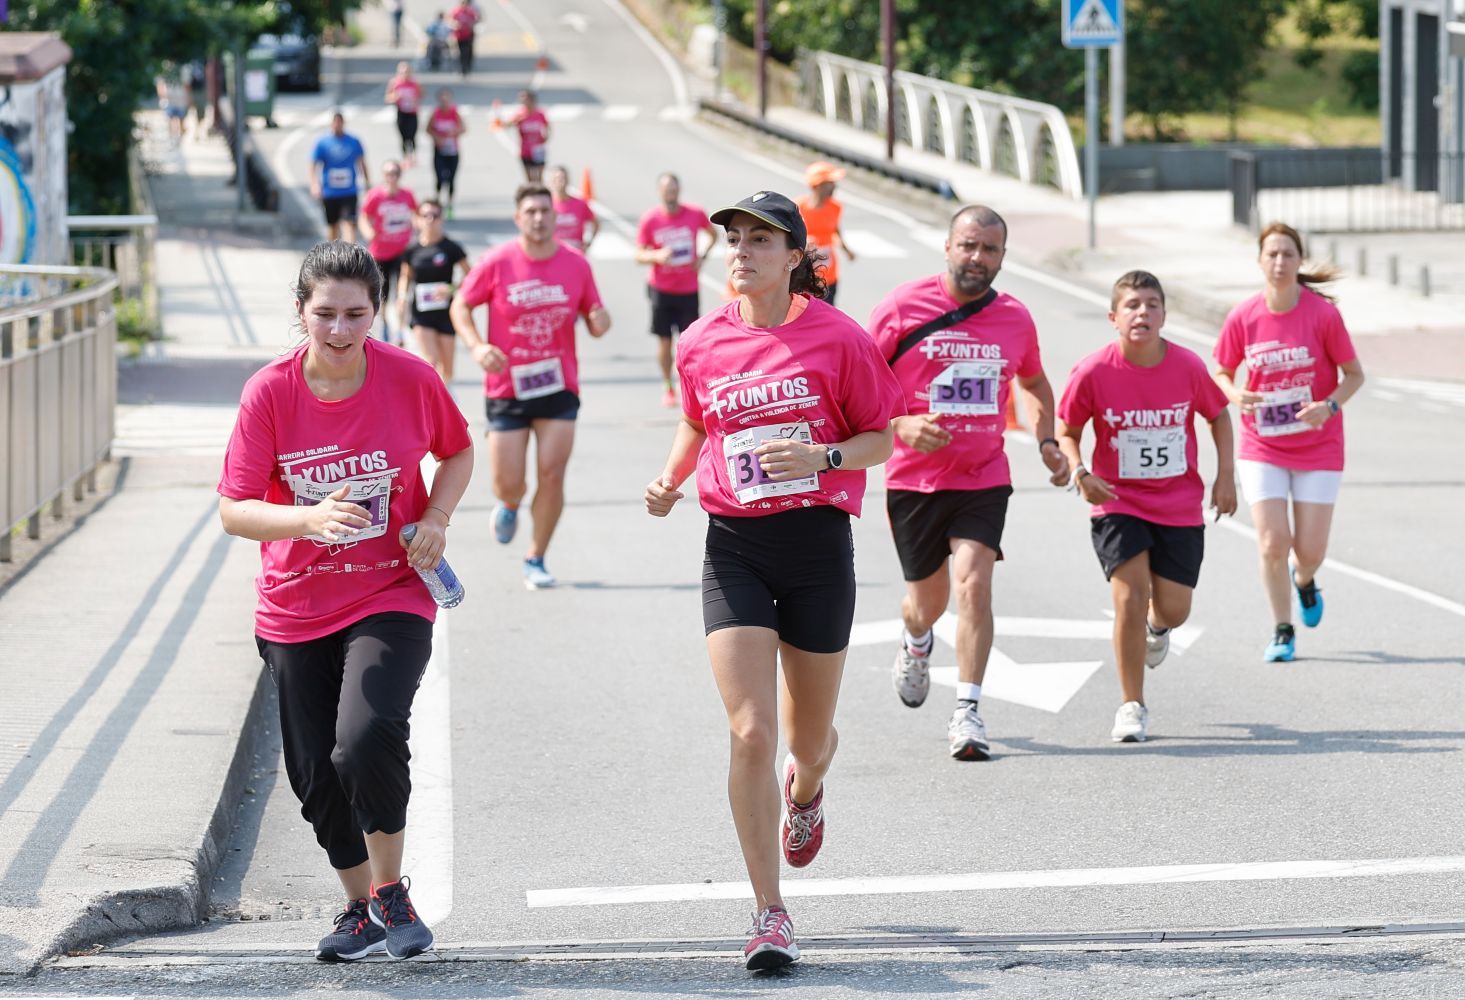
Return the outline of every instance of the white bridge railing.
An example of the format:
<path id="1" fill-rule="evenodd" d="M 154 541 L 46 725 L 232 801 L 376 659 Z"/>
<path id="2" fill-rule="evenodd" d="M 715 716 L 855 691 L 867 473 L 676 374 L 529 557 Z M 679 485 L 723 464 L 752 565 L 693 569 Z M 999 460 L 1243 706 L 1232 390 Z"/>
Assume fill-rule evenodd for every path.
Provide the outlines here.
<path id="1" fill-rule="evenodd" d="M 1082 198 L 1083 186 L 1078 156 L 1066 118 L 1056 106 L 957 85 L 901 71 L 894 73 L 896 98 L 896 140 L 918 150 L 1016 178 L 1027 183 L 1053 187 L 1070 197 Z M 799 54 L 800 100 L 805 109 L 869 132 L 882 133 L 887 116 L 884 67 L 820 51 L 805 50 Z"/>

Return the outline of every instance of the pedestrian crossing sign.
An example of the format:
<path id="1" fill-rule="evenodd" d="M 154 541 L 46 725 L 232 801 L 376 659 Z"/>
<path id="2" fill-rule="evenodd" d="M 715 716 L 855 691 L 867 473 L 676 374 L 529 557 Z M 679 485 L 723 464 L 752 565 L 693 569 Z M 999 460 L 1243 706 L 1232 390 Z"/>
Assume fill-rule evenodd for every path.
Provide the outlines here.
<path id="1" fill-rule="evenodd" d="M 1062 37 L 1063 45 L 1070 48 L 1111 47 L 1123 42 L 1123 0 L 1063 0 L 1062 15 Z"/>

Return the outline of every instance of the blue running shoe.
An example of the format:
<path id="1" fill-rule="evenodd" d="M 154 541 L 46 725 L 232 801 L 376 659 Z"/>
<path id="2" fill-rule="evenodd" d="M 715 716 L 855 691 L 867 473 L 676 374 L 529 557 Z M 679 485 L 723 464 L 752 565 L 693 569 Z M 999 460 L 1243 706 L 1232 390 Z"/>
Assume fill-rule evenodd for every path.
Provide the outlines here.
<path id="1" fill-rule="evenodd" d="M 375 887 L 370 902 L 370 921 L 383 931 L 385 949 L 389 957 L 395 960 L 407 959 L 432 949 L 434 940 L 432 932 L 417 914 L 409 896 L 410 880 L 404 876 L 399 881 Z"/>
<path id="2" fill-rule="evenodd" d="M 492 517 L 492 523 L 494 535 L 497 541 L 502 544 L 507 544 L 512 541 L 516 533 L 518 512 L 516 508 L 510 508 L 501 503 L 495 506 Z"/>
<path id="3" fill-rule="evenodd" d="M 1306 627 L 1317 627 L 1322 619 L 1324 608 L 1324 601 L 1314 579 L 1303 585 L 1296 584 L 1295 577 L 1293 581 L 1299 605 L 1301 620 Z"/>
<path id="4" fill-rule="evenodd" d="M 523 574 L 526 588 L 533 590 L 552 588 L 558 583 L 555 578 L 545 567 L 543 557 L 525 558 L 523 565 Z"/>
<path id="5" fill-rule="evenodd" d="M 1295 660 L 1295 631 L 1292 625 L 1283 623 L 1277 626 L 1273 637 L 1265 652 L 1264 657 L 1264 662 L 1289 662 Z"/>
<path id="6" fill-rule="evenodd" d="M 333 932 L 320 940 L 316 952 L 316 959 L 323 962 L 349 962 L 356 961 L 386 949 L 387 932 L 371 921 L 369 914 L 369 903 L 367 899 L 358 899 L 348 903 L 343 911 L 335 917 Z"/>

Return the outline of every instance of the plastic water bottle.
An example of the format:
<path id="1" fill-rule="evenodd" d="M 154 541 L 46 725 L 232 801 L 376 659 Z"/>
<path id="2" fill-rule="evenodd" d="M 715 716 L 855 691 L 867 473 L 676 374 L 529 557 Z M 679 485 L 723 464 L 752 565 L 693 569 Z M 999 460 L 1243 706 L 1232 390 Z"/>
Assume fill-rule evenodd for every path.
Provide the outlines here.
<path id="1" fill-rule="evenodd" d="M 437 605 L 445 609 L 455 607 L 463 600 L 465 593 L 463 586 L 445 559 L 440 559 L 435 568 L 431 570 L 425 570 L 413 567 L 421 578 Z M 408 524 L 401 529 L 400 535 L 403 541 L 409 544 L 415 536 L 416 528 L 415 524 Z"/>

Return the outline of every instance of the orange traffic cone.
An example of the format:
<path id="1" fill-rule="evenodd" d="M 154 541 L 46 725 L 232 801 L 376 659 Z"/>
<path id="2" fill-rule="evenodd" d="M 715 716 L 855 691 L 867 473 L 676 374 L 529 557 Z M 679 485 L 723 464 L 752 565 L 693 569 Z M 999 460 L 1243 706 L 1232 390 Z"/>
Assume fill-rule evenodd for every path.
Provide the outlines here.
<path id="1" fill-rule="evenodd" d="M 546 54 L 540 53 L 536 62 L 536 70 L 543 72 L 549 70 L 549 61 Z"/>
<path id="2" fill-rule="evenodd" d="M 1008 397 L 1006 411 L 1006 430 L 1022 429 L 1022 425 L 1018 417 L 1015 402 L 1015 394 L 1010 392 Z"/>
<path id="3" fill-rule="evenodd" d="M 590 170 L 588 166 L 583 170 L 580 188 L 580 197 L 587 202 L 593 201 L 594 197 L 592 180 Z"/>
<path id="4" fill-rule="evenodd" d="M 491 119 L 490 124 L 491 128 L 497 130 L 502 128 L 501 101 L 498 99 L 494 99 L 491 108 Z"/>

